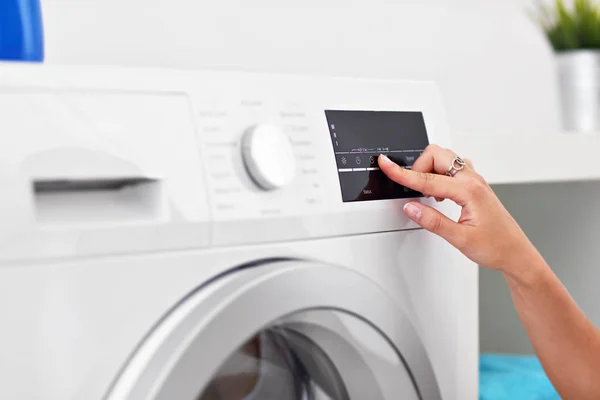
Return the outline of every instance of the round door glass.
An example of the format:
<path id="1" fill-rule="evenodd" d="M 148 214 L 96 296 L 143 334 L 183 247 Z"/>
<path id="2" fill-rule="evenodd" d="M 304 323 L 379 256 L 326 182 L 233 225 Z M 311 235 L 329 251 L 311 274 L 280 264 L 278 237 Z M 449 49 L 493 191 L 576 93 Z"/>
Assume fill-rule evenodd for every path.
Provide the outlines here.
<path id="1" fill-rule="evenodd" d="M 409 372 L 398 353 L 386 338 L 367 322 L 339 311 L 323 310 L 314 310 L 294 314 L 277 321 L 253 335 L 231 353 L 195 400 L 346 400 L 367 398 L 371 400 L 395 398 L 400 399 L 418 400 L 419 396 Z"/>

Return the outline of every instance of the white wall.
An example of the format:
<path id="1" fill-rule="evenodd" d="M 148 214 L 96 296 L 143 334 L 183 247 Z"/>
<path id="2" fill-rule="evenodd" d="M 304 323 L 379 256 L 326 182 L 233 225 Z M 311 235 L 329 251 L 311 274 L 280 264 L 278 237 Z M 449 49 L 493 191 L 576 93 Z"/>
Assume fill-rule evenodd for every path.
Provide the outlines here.
<path id="1" fill-rule="evenodd" d="M 272 0 L 42 0 L 46 25 L 47 61 L 54 63 L 102 63 L 128 65 L 147 65 L 186 68 L 237 68 L 255 70 L 435 80 L 441 86 L 451 124 L 456 132 L 471 134 L 545 134 L 559 130 L 559 118 L 554 69 L 551 52 L 542 35 L 527 17 L 521 1 L 433 0 L 306 0 L 299 2 Z"/>

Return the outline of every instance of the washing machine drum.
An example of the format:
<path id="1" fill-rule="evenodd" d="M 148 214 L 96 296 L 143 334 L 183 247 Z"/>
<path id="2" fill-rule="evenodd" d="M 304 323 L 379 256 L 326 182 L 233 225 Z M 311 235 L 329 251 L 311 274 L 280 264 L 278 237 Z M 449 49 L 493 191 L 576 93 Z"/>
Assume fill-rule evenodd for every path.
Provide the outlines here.
<path id="1" fill-rule="evenodd" d="M 416 332 L 398 306 L 379 286 L 365 277 L 346 268 L 301 261 L 272 261 L 237 269 L 202 286 L 183 300 L 164 318 L 138 347 L 114 383 L 106 400 L 354 400 L 440 399 L 440 393 L 430 362 Z"/>

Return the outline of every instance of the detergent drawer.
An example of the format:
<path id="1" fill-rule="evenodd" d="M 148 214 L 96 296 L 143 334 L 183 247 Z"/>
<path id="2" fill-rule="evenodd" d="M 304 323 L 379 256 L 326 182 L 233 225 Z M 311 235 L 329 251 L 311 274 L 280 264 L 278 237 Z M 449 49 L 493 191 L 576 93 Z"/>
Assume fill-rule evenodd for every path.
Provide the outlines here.
<path id="1" fill-rule="evenodd" d="M 0 179 L 4 192 L 0 216 L 4 222 L 0 230 L 0 259 L 74 256 L 202 246 L 206 245 L 208 210 L 202 183 L 202 173 L 188 98 L 184 93 L 159 93 L 73 88 L 65 85 L 59 88 L 0 88 L 0 129 L 3 133 L 1 138 Z"/>

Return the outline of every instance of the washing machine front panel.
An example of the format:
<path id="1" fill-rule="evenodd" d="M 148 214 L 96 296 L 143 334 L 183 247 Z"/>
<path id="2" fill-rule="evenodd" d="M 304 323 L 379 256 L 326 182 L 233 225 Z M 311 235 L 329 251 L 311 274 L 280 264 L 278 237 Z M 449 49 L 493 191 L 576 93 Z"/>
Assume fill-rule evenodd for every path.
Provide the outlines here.
<path id="1" fill-rule="evenodd" d="M 6 149 L 0 182 L 7 190 L 3 199 L 7 205 L 0 213 L 5 223 L 0 229 L 0 262 L 146 252 L 275 242 L 410 229 L 419 227 L 399 210 L 411 198 L 437 208 L 435 201 L 389 181 L 378 168 L 376 157 L 382 152 L 409 168 L 429 142 L 450 147 L 450 135 L 440 97 L 434 84 L 426 82 L 230 72 L 43 66 L 0 66 L 0 103 L 7 116 L 0 121 L 0 129 L 14 133 L 0 140 L 0 149 Z"/>
<path id="2" fill-rule="evenodd" d="M 106 400 L 127 399 L 242 399 L 246 398 L 287 400 L 316 399 L 436 399 L 441 398 L 436 378 L 424 347 L 409 320 L 398 306 L 378 285 L 361 275 L 344 268 L 307 262 L 287 261 L 254 266 L 234 272 L 200 288 L 171 311 L 148 336 L 132 356 L 108 395 Z"/>
<path id="3" fill-rule="evenodd" d="M 310 296 L 312 285 L 306 284 L 300 297 L 274 286 L 257 296 L 269 316 L 245 322 L 241 312 L 226 327 L 248 322 L 240 337 L 214 322 L 215 337 L 229 338 L 227 346 L 204 354 L 214 356 L 210 368 L 190 381 L 190 397 L 203 390 L 193 385 L 208 384 L 231 354 L 252 336 L 274 324 L 318 341 L 300 328 L 312 324 L 300 321 L 325 308 L 330 319 L 351 318 L 354 325 L 370 327 L 387 339 L 412 376 L 422 396 L 430 385 L 420 382 L 422 360 L 430 360 L 445 400 L 476 397 L 477 343 L 476 270 L 440 239 L 421 230 L 401 212 L 407 199 L 344 202 L 334 141 L 341 123 L 327 120 L 326 111 L 421 114 L 429 142 L 449 146 L 449 131 L 435 85 L 415 82 L 224 72 L 18 65 L 0 65 L 0 103 L 6 112 L 0 126 L 14 134 L 0 137 L 3 152 L 0 182 L 6 190 L 0 215 L 5 223 L 0 228 L 0 313 L 5 321 L 0 352 L 15 363 L 0 363 L 0 375 L 8 377 L 0 389 L 0 398 L 99 399 L 129 355 L 162 316 L 187 293 L 238 265 L 268 258 L 296 258 L 343 266 L 375 281 L 388 293 L 360 302 L 356 295 L 367 286 L 362 279 L 343 303 L 336 283 Z M 286 168 L 285 157 L 274 160 L 283 168 L 274 175 L 260 150 L 275 148 L 278 155 L 293 154 L 295 169 Z M 131 388 L 166 390 L 175 380 L 152 379 Z M 456 207 L 414 197 L 456 218 Z M 179 360 L 193 349 L 183 346 L 159 354 Z M 411 356 L 414 343 L 422 342 L 428 354 Z M 159 371 L 178 365 L 153 357 Z M 386 313 L 385 297 L 403 312 Z M 359 144 L 343 151 L 363 150 L 378 145 Z M 323 284 L 321 274 L 310 278 L 315 288 Z M 318 347 L 334 362 L 334 357 L 325 344 Z M 210 285 L 197 295 L 209 295 L 216 286 Z M 315 326 L 337 333 L 323 321 Z M 401 343 L 412 336 L 410 349 Z M 346 375 L 340 365 L 336 365 L 340 377 Z M 355 343 L 357 351 L 367 343 Z"/>

